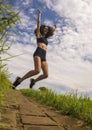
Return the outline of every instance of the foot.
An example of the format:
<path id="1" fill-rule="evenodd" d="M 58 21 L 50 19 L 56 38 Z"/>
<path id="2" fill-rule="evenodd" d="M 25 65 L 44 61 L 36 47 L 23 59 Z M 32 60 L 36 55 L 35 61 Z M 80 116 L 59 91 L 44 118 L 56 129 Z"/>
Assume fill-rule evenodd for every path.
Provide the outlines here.
<path id="1" fill-rule="evenodd" d="M 11 86 L 13 87 L 11 88 L 15 90 L 15 86 Z"/>
<path id="2" fill-rule="evenodd" d="M 35 86 L 35 81 L 36 80 L 32 79 L 30 81 L 30 86 L 28 87 L 32 88 L 33 86 L 34 84 Z"/>
<path id="3" fill-rule="evenodd" d="M 18 76 L 13 84 L 13 87 L 11 88 L 15 89 L 20 83 L 19 80 L 22 78 L 19 77 Z"/>

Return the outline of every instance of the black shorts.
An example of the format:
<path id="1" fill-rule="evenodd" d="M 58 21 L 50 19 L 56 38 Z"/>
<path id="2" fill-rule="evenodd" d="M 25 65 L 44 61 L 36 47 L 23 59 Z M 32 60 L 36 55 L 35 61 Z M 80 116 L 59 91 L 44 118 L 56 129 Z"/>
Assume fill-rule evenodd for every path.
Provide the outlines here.
<path id="1" fill-rule="evenodd" d="M 41 61 L 46 61 L 46 51 L 39 47 L 38 46 L 36 50 L 33 55 L 34 56 L 39 56 L 41 59 Z"/>

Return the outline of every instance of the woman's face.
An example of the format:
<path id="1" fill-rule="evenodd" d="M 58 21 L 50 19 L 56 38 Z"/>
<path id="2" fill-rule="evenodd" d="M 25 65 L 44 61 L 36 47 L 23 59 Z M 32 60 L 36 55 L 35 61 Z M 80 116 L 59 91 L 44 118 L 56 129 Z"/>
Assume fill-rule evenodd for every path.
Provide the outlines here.
<path id="1" fill-rule="evenodd" d="M 46 34 L 47 34 L 48 30 L 48 26 L 45 26 L 43 29 L 43 33 Z"/>

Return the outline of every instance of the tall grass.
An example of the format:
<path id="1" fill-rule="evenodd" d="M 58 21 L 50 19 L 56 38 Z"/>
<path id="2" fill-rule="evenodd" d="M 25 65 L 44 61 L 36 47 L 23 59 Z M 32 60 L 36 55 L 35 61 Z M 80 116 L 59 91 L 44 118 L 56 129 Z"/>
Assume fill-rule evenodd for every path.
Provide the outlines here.
<path id="1" fill-rule="evenodd" d="M 70 115 L 79 119 L 83 119 L 81 120 L 85 121 L 85 123 L 92 125 L 92 101 L 89 97 L 85 97 L 81 96 L 79 97 L 78 98 L 77 93 L 68 94 L 64 95 L 58 95 L 53 92 L 50 90 L 44 92 L 40 91 L 27 89 L 22 89 L 24 90 L 21 90 L 24 95 L 37 100 L 40 102 L 52 107 L 59 111 L 61 114 Z"/>
<path id="2" fill-rule="evenodd" d="M 2 70 L 2 72 L 0 69 L 0 106 L 2 103 L 5 95 L 10 89 L 12 84 L 8 78 L 8 74 L 6 70 Z"/>
<path id="3" fill-rule="evenodd" d="M 1 62 L 6 61 L 10 58 L 11 58 L 11 56 L 8 52 L 8 51 L 10 48 L 10 44 L 7 43 L 10 43 L 10 36 L 11 36 L 13 35 L 9 33 L 16 28 L 13 28 L 17 26 L 13 26 L 20 20 L 19 15 L 19 13 L 14 11 L 15 10 L 13 6 L 11 4 L 10 5 L 8 0 L 0 0 L 0 102 L 1 100 L 1 99 L 5 93 L 9 88 L 11 86 L 11 82 L 8 80 L 8 76 L 7 69 L 5 69 L 5 68 L 7 64 L 5 65 Z M 8 59 L 6 56 L 7 54 L 9 57 Z M 5 58 L 2 58 L 3 57 Z"/>

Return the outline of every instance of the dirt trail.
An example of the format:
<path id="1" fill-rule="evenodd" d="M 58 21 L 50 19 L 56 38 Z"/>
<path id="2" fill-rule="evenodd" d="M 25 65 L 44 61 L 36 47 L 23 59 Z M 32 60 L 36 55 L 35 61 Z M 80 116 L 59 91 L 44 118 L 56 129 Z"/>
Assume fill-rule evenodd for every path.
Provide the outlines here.
<path id="1" fill-rule="evenodd" d="M 55 111 L 50 108 L 40 104 L 32 100 L 30 100 L 24 96 L 22 95 L 20 91 L 14 90 L 16 91 L 13 91 L 9 92 L 5 101 L 4 105 L 0 106 L 0 130 L 92 130 L 92 129 L 86 126 L 84 126 L 82 121 L 66 116 L 64 116 Z"/>

